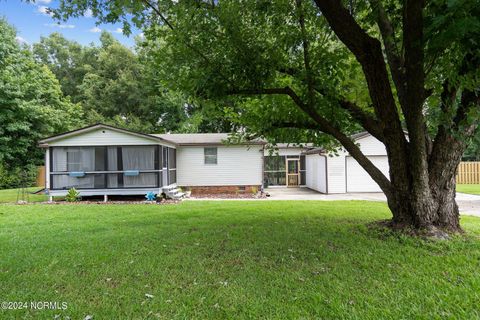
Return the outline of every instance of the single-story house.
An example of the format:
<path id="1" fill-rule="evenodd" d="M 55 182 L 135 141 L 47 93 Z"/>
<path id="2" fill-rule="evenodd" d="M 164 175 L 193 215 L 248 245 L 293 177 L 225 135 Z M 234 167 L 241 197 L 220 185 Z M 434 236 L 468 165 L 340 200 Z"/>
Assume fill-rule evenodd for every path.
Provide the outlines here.
<path id="1" fill-rule="evenodd" d="M 226 142 L 230 134 L 224 133 L 175 134 L 145 134 L 118 128 L 103 124 L 97 124 L 91 126 L 43 139 L 39 145 L 45 149 L 46 183 L 45 188 L 50 196 L 64 196 L 70 188 L 75 187 L 83 196 L 100 195 L 132 195 L 153 192 L 157 194 L 178 195 L 177 187 L 197 193 L 254 192 L 262 188 L 277 187 L 307 187 L 323 193 L 367 192 L 380 192 L 379 187 L 347 152 L 339 150 L 335 155 L 310 145 L 279 144 L 273 153 L 262 140 L 234 143 Z M 366 132 L 352 136 L 363 151 L 377 167 L 388 175 L 388 163 L 385 148 L 382 143 Z"/>

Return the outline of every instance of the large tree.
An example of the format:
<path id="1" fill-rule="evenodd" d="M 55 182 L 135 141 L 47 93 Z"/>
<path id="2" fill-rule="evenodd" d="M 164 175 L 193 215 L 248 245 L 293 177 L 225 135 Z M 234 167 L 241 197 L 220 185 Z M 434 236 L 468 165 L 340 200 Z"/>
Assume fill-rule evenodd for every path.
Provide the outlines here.
<path id="1" fill-rule="evenodd" d="M 480 21 L 480 7 L 476 0 L 395 0 L 343 1 L 339 0 L 213 1 L 166 0 L 122 1 L 96 1 L 74 0 L 62 2 L 56 17 L 63 18 L 80 15 L 90 7 L 98 20 L 104 22 L 122 21 L 128 27 L 129 18 L 144 29 L 146 37 L 160 45 L 158 56 L 163 63 L 165 78 L 190 94 L 208 99 L 224 98 L 235 107 L 227 108 L 249 131 L 274 139 L 289 134 L 296 137 L 309 137 L 315 141 L 325 141 L 325 134 L 339 142 L 359 163 L 379 185 L 386 195 L 393 215 L 392 226 L 460 231 L 458 208 L 455 199 L 455 172 L 467 144 L 477 128 L 479 107 Z M 390 166 L 389 177 L 384 176 L 361 151 L 348 134 L 360 126 L 385 144 Z"/>
<path id="2" fill-rule="evenodd" d="M 156 51 L 148 46 L 149 42 L 137 37 L 137 45 L 132 49 L 123 45 L 104 30 L 100 36 L 100 45 L 96 46 L 92 44 L 85 46 L 66 38 L 58 33 L 53 33 L 46 37 L 41 37 L 40 42 L 33 44 L 32 51 L 37 61 L 47 66 L 55 75 L 61 84 L 64 95 L 69 96 L 72 101 L 80 103 L 84 110 L 85 124 L 102 122 L 134 130 L 146 132 L 165 132 L 169 131 L 196 132 L 231 130 L 230 122 L 221 120 L 214 108 L 200 108 L 200 101 L 186 98 L 185 94 L 170 88 L 164 81 L 156 60 Z"/>
<path id="3" fill-rule="evenodd" d="M 55 32 L 46 37 L 42 36 L 39 42 L 32 45 L 32 51 L 36 60 L 45 65 L 53 72 L 60 83 L 65 96 L 69 96 L 73 102 L 80 102 L 81 93 L 79 90 L 79 86 L 82 82 L 86 74 L 97 69 L 97 59 L 99 48 L 92 45 L 88 46 L 83 46 L 77 42 L 66 39 L 61 33 Z"/>
<path id="4" fill-rule="evenodd" d="M 4 20 L 0 18 L 0 166 L 8 171 L 12 171 L 16 168 L 24 169 L 30 165 L 39 165 L 42 161 L 43 155 L 37 144 L 41 138 L 54 134 L 70 130 L 81 125 L 82 111 L 80 106 L 72 103 L 62 95 L 59 82 L 48 68 L 36 62 L 28 48 L 17 44 L 15 29 Z"/>

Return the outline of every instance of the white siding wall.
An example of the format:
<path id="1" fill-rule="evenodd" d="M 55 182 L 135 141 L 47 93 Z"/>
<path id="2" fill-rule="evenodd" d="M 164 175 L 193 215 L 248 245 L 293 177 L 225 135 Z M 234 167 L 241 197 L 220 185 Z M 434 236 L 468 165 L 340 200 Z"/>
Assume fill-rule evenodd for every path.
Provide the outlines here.
<path id="1" fill-rule="evenodd" d="M 131 134 L 116 131 L 109 129 L 100 129 L 72 136 L 59 140 L 50 142 L 48 146 L 88 146 L 111 145 L 154 145 L 161 144 L 171 146 L 171 144 L 165 143 L 151 139 Z"/>
<path id="2" fill-rule="evenodd" d="M 347 192 L 381 192 L 381 190 L 377 183 L 373 180 L 365 170 L 359 165 L 357 161 L 350 156 L 346 157 L 347 163 Z M 386 156 L 368 156 L 369 159 L 388 179 L 389 175 L 388 171 L 389 169 L 388 160 Z"/>
<path id="3" fill-rule="evenodd" d="M 216 186 L 239 185 L 262 185 L 262 172 L 263 166 L 262 147 L 260 146 L 229 146 L 217 146 L 217 164 L 204 164 L 204 146 L 184 146 L 177 148 L 177 184 L 180 186 Z"/>
<path id="4" fill-rule="evenodd" d="M 306 187 L 323 193 L 327 193 L 326 186 L 326 172 L 325 168 L 326 162 L 325 156 L 316 154 L 306 155 Z"/>
<path id="5" fill-rule="evenodd" d="M 264 151 L 264 155 L 267 156 L 271 156 L 269 155 L 276 156 L 276 155 L 281 156 L 294 155 L 298 156 L 305 150 L 302 148 L 297 148 L 294 147 L 290 148 L 279 148 L 278 151 L 279 152 L 275 151 L 274 150 L 272 154 L 270 154 L 270 150 L 266 149 Z"/>
<path id="6" fill-rule="evenodd" d="M 381 142 L 374 137 L 370 135 L 358 140 L 357 141 L 358 144 L 359 142 L 361 151 L 366 155 L 376 155 L 374 156 L 383 155 L 387 155 L 385 147 Z"/>
<path id="7" fill-rule="evenodd" d="M 328 185 L 328 193 L 345 193 L 346 188 L 345 179 L 345 155 L 341 152 L 340 155 L 331 157 L 327 155 L 327 163 L 328 173 L 327 177 Z"/>

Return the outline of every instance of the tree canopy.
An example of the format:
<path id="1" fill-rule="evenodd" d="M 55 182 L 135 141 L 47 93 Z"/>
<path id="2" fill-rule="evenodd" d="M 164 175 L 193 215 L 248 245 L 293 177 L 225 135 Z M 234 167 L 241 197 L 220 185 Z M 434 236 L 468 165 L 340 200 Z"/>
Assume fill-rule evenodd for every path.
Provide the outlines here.
<path id="1" fill-rule="evenodd" d="M 398 226 L 435 227 L 458 230 L 458 208 L 455 202 L 455 171 L 468 142 L 474 135 L 478 125 L 479 99 L 479 69 L 480 7 L 476 0 L 385 1 L 295 0 L 257 1 L 253 0 L 233 1 L 97 1 L 61 1 L 60 9 L 54 11 L 56 17 L 62 19 L 81 14 L 90 8 L 99 22 L 124 22 L 129 33 L 129 21 L 142 28 L 155 55 L 163 80 L 175 89 L 206 100 L 221 101 L 225 112 L 242 126 L 246 134 L 260 135 L 276 141 L 287 139 L 304 140 L 333 145 L 337 142 L 350 153 L 380 186 L 387 196 L 393 215 L 393 224 Z M 391 174 L 384 176 L 361 151 L 349 135 L 362 127 L 386 145 Z"/>

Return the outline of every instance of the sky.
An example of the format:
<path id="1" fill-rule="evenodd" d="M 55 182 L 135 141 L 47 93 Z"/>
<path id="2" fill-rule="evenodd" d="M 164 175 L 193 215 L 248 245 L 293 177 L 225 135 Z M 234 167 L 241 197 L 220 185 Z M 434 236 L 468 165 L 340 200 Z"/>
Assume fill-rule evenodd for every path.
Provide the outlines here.
<path id="1" fill-rule="evenodd" d="M 51 33 L 55 32 L 59 32 L 63 34 L 65 38 L 76 41 L 84 45 L 92 43 L 98 44 L 101 31 L 105 30 L 110 32 L 123 44 L 130 47 L 134 47 L 134 37 L 142 32 L 133 28 L 132 33 L 129 37 L 122 34 L 121 25 L 104 24 L 96 25 L 95 19 L 90 16 L 88 11 L 85 16 L 78 18 L 73 18 L 65 22 L 59 22 L 55 20 L 46 12 L 46 8 L 50 7 L 54 8 L 57 4 L 57 0 L 36 0 L 36 3 L 28 3 L 18 0 L 0 0 L 0 17 L 6 18 L 8 22 L 17 29 L 17 41 L 32 44 L 39 41 L 41 36 L 47 36 Z"/>

